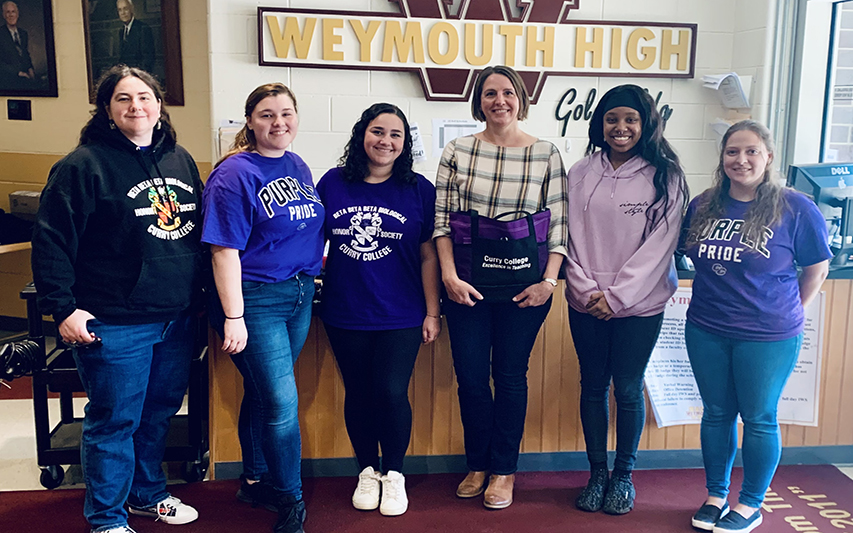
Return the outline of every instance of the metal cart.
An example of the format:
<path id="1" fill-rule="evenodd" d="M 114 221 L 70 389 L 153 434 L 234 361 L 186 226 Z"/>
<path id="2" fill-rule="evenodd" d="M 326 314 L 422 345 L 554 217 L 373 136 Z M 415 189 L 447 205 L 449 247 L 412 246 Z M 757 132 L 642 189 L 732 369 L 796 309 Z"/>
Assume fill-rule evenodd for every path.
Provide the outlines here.
<path id="1" fill-rule="evenodd" d="M 31 283 L 19 294 L 22 299 L 26 300 L 29 338 L 39 344 L 41 361 L 34 372 L 32 380 L 37 454 L 38 464 L 41 468 L 40 482 L 45 488 L 54 489 L 62 483 L 65 473 L 62 465 L 81 464 L 80 447 L 83 418 L 74 418 L 73 405 L 73 393 L 84 392 L 71 351 L 57 339 L 57 348 L 47 354 L 42 318 L 37 304 L 35 286 Z M 167 440 L 164 462 L 182 462 L 181 475 L 187 482 L 203 480 L 209 464 L 208 419 L 208 371 L 206 358 L 207 320 L 199 320 L 199 345 L 198 354 L 191 363 L 187 414 L 173 416 Z M 48 392 L 60 393 L 60 421 L 51 428 L 48 410 Z"/>

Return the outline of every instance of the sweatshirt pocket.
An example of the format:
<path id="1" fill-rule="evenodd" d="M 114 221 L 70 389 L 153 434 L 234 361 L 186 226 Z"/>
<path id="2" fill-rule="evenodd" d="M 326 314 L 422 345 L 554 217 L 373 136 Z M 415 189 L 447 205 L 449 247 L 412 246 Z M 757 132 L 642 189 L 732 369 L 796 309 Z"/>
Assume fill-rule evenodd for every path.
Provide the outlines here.
<path id="1" fill-rule="evenodd" d="M 139 277 L 127 300 L 130 309 L 155 311 L 173 309 L 182 309 L 190 306 L 196 288 L 200 262 L 199 254 L 191 253 L 179 255 L 151 258 L 144 260 Z"/>

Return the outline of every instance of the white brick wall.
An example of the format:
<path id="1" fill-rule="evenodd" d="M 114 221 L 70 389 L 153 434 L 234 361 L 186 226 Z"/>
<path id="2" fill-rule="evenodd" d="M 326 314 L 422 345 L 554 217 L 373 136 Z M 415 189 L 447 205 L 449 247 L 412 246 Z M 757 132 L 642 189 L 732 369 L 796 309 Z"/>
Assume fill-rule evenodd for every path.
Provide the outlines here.
<path id="1" fill-rule="evenodd" d="M 365 108 L 374 102 L 387 101 L 402 107 L 411 122 L 419 123 L 429 159 L 417 165 L 418 171 L 433 179 L 438 162 L 432 153 L 432 118 L 470 118 L 469 103 L 426 102 L 417 75 L 409 73 L 337 71 L 332 70 L 262 67 L 257 66 L 256 10 L 259 5 L 321 9 L 370 10 L 392 10 L 394 6 L 385 0 L 210 0 L 212 116 L 211 124 L 215 128 L 222 119 L 240 119 L 245 96 L 257 85 L 274 80 L 290 84 L 300 103 L 301 128 L 293 147 L 306 161 L 317 179 L 338 160 L 354 122 Z M 546 83 L 538 103 L 522 127 L 529 133 L 552 141 L 561 149 L 567 167 L 582 157 L 587 141 L 587 123 L 571 121 L 564 137 L 560 137 L 562 125 L 553 115 L 562 94 L 572 86 L 578 89 L 577 103 L 584 101 L 590 88 L 596 88 L 599 94 L 620 83 L 635 83 L 648 88 L 653 96 L 662 91 L 661 105 L 669 104 L 674 110 L 666 135 L 680 153 L 694 195 L 707 187 L 717 160 L 716 137 L 707 125 L 711 119 L 728 116 L 712 92 L 701 87 L 701 75 L 736 70 L 740 73 L 754 75 L 759 86 L 764 82 L 766 48 L 772 41 L 772 27 L 768 24 L 770 0 L 583 0 L 580 9 L 571 11 L 570 18 L 578 20 L 672 21 L 698 23 L 696 78 L 692 80 L 552 77 Z M 762 95 L 762 87 L 755 87 L 753 95 Z M 571 144 L 571 151 L 565 152 L 567 139 Z"/>

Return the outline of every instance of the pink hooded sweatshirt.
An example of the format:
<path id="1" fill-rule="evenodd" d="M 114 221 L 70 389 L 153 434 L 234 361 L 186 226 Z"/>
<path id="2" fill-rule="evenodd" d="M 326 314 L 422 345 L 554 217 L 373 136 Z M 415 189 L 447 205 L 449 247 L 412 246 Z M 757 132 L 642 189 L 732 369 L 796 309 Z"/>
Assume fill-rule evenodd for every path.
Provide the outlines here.
<path id="1" fill-rule="evenodd" d="M 568 211 L 569 245 L 565 271 L 567 282 L 566 296 L 570 306 L 577 311 L 586 313 L 585 306 L 593 292 L 603 291 L 615 318 L 660 314 L 678 286 L 673 254 L 677 244 L 682 217 L 682 196 L 677 186 L 671 187 L 666 219 L 661 221 L 642 238 L 647 223 L 646 210 L 654 202 L 655 192 L 653 180 L 656 169 L 642 157 L 635 156 L 615 170 L 604 152 L 598 151 L 576 163 L 568 172 L 569 207 Z"/>

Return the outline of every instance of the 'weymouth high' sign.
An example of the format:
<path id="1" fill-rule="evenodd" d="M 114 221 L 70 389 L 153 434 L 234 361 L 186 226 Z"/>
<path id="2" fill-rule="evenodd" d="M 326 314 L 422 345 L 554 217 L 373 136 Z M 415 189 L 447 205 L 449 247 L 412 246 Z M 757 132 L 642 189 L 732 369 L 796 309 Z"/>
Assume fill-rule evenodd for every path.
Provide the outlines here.
<path id="1" fill-rule="evenodd" d="M 450 13 L 450 0 L 387 0 L 399 8 L 399 12 L 388 13 L 258 7 L 259 65 L 418 72 L 428 100 L 463 101 L 468 99 L 476 73 L 487 65 L 506 64 L 520 72 L 535 103 L 548 76 L 598 76 L 691 78 L 694 74 L 697 24 L 637 22 L 568 21 L 569 11 L 579 7 L 580 0 L 463 0 L 456 13 Z"/>

